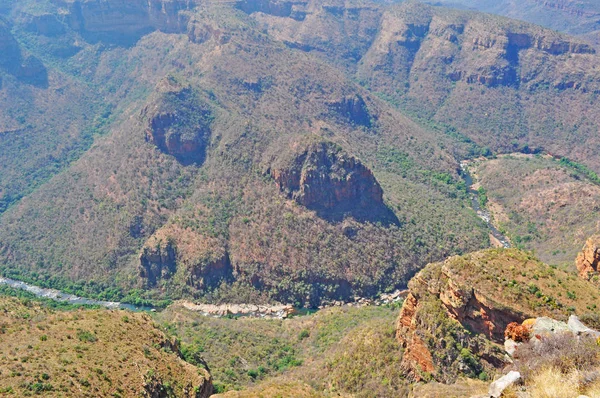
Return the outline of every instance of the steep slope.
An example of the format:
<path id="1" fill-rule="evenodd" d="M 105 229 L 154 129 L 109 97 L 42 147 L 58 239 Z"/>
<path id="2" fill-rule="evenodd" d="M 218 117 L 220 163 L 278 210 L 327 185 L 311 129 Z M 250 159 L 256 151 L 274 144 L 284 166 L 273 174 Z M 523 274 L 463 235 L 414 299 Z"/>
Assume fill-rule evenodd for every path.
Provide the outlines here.
<path id="1" fill-rule="evenodd" d="M 208 5 L 192 12 L 186 35 L 158 31 L 144 36 L 132 47 L 110 47 L 96 55 L 100 66 L 86 75 L 93 81 L 123 82 L 111 96 L 122 111 L 113 118 L 110 131 L 69 168 L 7 212 L 0 220 L 3 273 L 87 294 L 117 298 L 134 287 L 151 289 L 155 297 L 203 297 L 224 283 L 234 281 L 246 291 L 264 290 L 270 298 L 316 306 L 325 298 L 347 299 L 355 295 L 370 295 L 402 285 L 425 262 L 487 246 L 487 238 L 482 224 L 468 208 L 457 174 L 457 163 L 451 150 L 466 151 L 466 145 L 453 146 L 451 137 L 444 137 L 413 122 L 327 64 L 300 51 L 289 49 L 268 38 L 241 12 L 224 5 Z M 211 300 L 223 299 L 240 290 L 225 288 L 211 295 Z M 284 176 L 300 175 L 298 186 Z M 227 299 L 242 300 L 245 295 Z"/>
<path id="2" fill-rule="evenodd" d="M 10 298 L 0 298 L 0 392 L 22 396 L 37 394 L 50 397 L 69 396 L 142 396 L 146 397 L 171 396 L 200 398 L 209 396 L 213 390 L 208 372 L 183 361 L 176 354 L 178 346 L 154 326 L 150 318 L 146 315 L 104 310 L 53 311 L 27 300 L 22 301 Z"/>
<path id="3" fill-rule="evenodd" d="M 481 147 L 487 146 L 496 151 L 512 151 L 523 148 L 539 148 L 584 162 L 596 170 L 600 167 L 594 154 L 594 137 L 599 125 L 595 96 L 599 86 L 598 58 L 593 47 L 586 43 L 537 26 L 485 14 L 432 7 L 415 2 L 371 9 L 372 17 L 363 19 L 351 17 L 356 3 L 350 3 L 334 16 L 325 5 L 309 2 L 307 7 L 312 12 L 302 21 L 256 12 L 252 16 L 270 31 L 272 35 L 290 46 L 312 52 L 342 65 L 350 63 L 349 72 L 354 73 L 365 87 L 404 109 L 446 125 L 475 141 Z M 353 57 L 348 57 L 335 43 L 341 41 L 353 43 L 358 47 Z M 321 38 L 326 34 L 337 38 L 330 44 Z"/>
<path id="4" fill-rule="evenodd" d="M 596 287 L 591 283 L 578 278 L 574 275 L 551 267 L 538 261 L 529 254 L 513 249 L 492 249 L 463 256 L 452 257 L 442 263 L 430 264 L 409 282 L 410 293 L 403 305 L 397 324 L 397 337 L 406 349 L 403 359 L 403 365 L 416 380 L 431 377 L 446 382 L 455 380 L 459 374 L 471 374 L 471 378 L 491 368 L 505 365 L 504 348 L 499 346 L 504 340 L 504 331 L 510 322 L 521 322 L 528 318 L 544 316 L 565 321 L 569 314 L 587 315 L 600 303 Z"/>

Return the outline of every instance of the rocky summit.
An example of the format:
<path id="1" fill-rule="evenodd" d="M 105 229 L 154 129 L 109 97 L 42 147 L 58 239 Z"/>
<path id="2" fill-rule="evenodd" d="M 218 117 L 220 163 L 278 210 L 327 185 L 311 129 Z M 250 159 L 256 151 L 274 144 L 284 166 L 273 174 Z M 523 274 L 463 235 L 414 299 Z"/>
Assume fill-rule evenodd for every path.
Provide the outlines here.
<path id="1" fill-rule="evenodd" d="M 598 292 L 600 186 L 598 149 L 600 74 L 599 7 L 591 0 L 538 1 L 404 0 L 0 0 L 0 395 L 195 397 L 210 396 L 343 397 L 551 397 L 600 396 L 600 370 Z"/>

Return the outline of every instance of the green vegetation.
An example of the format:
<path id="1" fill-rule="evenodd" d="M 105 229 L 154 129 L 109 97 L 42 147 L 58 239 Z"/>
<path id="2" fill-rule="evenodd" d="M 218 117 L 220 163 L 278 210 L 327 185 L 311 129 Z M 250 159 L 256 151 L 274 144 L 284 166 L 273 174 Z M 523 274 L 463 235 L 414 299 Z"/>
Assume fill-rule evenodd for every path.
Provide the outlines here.
<path id="1" fill-rule="evenodd" d="M 593 171 L 589 168 L 583 164 L 567 159 L 569 158 L 564 157 L 559 160 L 559 163 L 563 166 L 572 169 L 581 174 L 586 178 L 592 182 L 596 184 L 600 184 L 600 178 L 597 173 Z"/>
<path id="2" fill-rule="evenodd" d="M 398 310 L 378 307 L 348 308 L 329 308 L 310 315 L 285 320 L 243 319 L 217 319 L 204 317 L 174 306 L 156 315 L 161 323 L 182 340 L 182 354 L 189 362 L 209 367 L 218 392 L 259 387 L 266 390 L 271 383 L 286 377 L 311 386 L 316 392 L 334 391 L 352 393 L 358 396 L 369 396 L 366 391 L 376 392 L 377 396 L 391 396 L 405 389 L 407 385 L 400 366 L 402 351 L 394 337 L 394 322 Z"/>
<path id="3" fill-rule="evenodd" d="M 487 226 L 472 212 L 458 166 L 458 160 L 508 151 L 538 152 L 541 148 L 570 158 L 563 162 L 574 174 L 593 181 L 599 160 L 586 150 L 597 134 L 599 122 L 593 108 L 597 82 L 592 70 L 598 57 L 556 33 L 494 17 L 430 7 L 414 2 L 362 8 L 335 16 L 325 7 L 315 7 L 315 17 L 293 22 L 302 28 L 288 33 L 286 18 L 260 18 L 252 5 L 206 4 L 186 11 L 191 24 L 171 25 L 180 15 L 148 16 L 146 8 L 107 6 L 106 23 L 87 22 L 99 30 L 77 31 L 79 13 L 70 15 L 51 1 L 28 1 L 2 4 L 9 20 L 1 29 L 14 57 L 31 55 L 30 73 L 38 59 L 49 76 L 46 85 L 33 85 L 3 64 L 0 94 L 0 161 L 0 274 L 87 297 L 164 306 L 173 299 L 188 298 L 209 301 L 281 301 L 314 308 L 326 300 L 348 300 L 355 295 L 372 296 L 404 286 L 410 277 L 427 263 L 489 246 Z M 296 183 L 281 165 L 291 160 L 308 165 L 315 164 L 294 156 L 309 138 L 330 143 L 366 166 L 382 187 L 387 218 L 361 218 L 349 212 L 331 218 L 331 200 L 361 187 L 353 178 L 342 178 L 317 189 L 330 194 L 312 207 L 303 207 L 282 185 Z M 515 206 L 501 222 L 517 247 L 545 251 L 543 241 L 548 237 L 564 238 L 539 215 L 526 216 Z M 517 58 L 500 45 L 514 32 L 581 53 L 576 58 L 530 45 L 533 56 Z M 397 45 L 400 32 L 381 32 L 396 26 L 419 26 L 412 46 Z M 490 206 L 499 200 L 495 188 L 482 183 L 480 203 Z M 43 13 L 58 24 L 52 33 L 30 26 Z M 292 350 L 265 368 L 296 367 Z M 572 253 L 554 240 L 555 261 L 559 263 Z M 453 40 L 434 35 L 428 27 L 434 18 Z M 324 167 L 326 176 L 350 176 L 334 164 Z M 488 46 L 466 46 L 491 36 L 501 38 Z M 162 30 L 144 35 L 122 30 L 130 23 L 144 31 Z M 448 52 L 443 58 L 426 50 L 444 45 Z M 527 70 L 539 70 L 531 80 L 519 75 Z M 171 251 L 165 255 L 159 242 L 169 242 Z M 256 366 L 248 377 L 260 378 Z M 583 115 L 575 124 L 571 115 Z"/>

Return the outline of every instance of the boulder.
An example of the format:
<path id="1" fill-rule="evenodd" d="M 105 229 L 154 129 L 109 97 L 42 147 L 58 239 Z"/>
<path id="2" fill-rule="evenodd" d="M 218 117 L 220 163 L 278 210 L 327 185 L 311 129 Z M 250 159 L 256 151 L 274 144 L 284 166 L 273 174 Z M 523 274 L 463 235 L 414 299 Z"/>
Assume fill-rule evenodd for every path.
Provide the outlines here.
<path id="1" fill-rule="evenodd" d="M 532 335 L 537 336 L 546 336 L 554 334 L 565 333 L 570 332 L 568 325 L 564 322 L 559 321 L 552 319 L 548 317 L 541 317 L 536 319 L 536 322 L 532 326 Z"/>
<path id="2" fill-rule="evenodd" d="M 516 350 L 519 345 L 521 345 L 521 343 L 519 343 L 511 339 L 507 339 L 504 344 L 505 351 L 506 351 L 509 356 L 513 357 Z"/>
<path id="3" fill-rule="evenodd" d="M 571 315 L 568 321 L 567 326 L 575 335 L 580 336 L 591 336 L 596 338 L 600 338 L 600 332 L 599 332 L 588 327 L 581 322 L 577 316 Z"/>
<path id="4" fill-rule="evenodd" d="M 513 385 L 521 379 L 521 374 L 516 371 L 512 371 L 492 383 L 489 389 L 488 395 L 493 398 L 497 398 L 501 397 L 503 392 L 509 387 Z"/>

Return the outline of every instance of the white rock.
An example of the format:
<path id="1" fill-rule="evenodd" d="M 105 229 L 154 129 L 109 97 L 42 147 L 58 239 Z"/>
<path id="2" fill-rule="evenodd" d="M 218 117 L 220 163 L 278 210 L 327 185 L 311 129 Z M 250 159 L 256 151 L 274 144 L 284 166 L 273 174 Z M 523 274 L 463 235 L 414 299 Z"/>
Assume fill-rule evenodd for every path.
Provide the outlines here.
<path id="1" fill-rule="evenodd" d="M 600 337 L 600 332 L 599 332 L 588 327 L 581 322 L 577 316 L 571 315 L 568 321 L 568 326 L 571 331 L 576 335 L 587 335 L 595 337 Z"/>
<path id="2" fill-rule="evenodd" d="M 493 398 L 500 398 L 504 390 L 517 382 L 521 377 L 520 373 L 516 371 L 512 371 L 505 375 L 491 384 L 488 393 L 489 396 Z"/>
<path id="3" fill-rule="evenodd" d="M 518 346 L 522 344 L 518 343 L 511 339 L 507 339 L 504 344 L 505 351 L 512 357 Z"/>
<path id="4" fill-rule="evenodd" d="M 559 321 L 552 319 L 548 317 L 541 317 L 536 319 L 536 321 L 532 327 L 532 335 L 548 335 L 561 333 L 570 332 L 568 325 L 564 322 Z"/>

